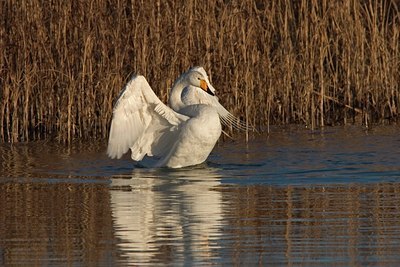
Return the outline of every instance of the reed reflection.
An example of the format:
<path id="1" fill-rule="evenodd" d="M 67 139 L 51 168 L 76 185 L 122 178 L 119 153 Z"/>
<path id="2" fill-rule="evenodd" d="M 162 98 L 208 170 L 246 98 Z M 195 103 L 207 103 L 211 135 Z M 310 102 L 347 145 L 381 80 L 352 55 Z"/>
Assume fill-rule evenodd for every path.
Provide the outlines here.
<path id="1" fill-rule="evenodd" d="M 214 252 L 219 248 L 218 241 L 221 234 L 222 208 L 221 193 L 213 189 L 220 184 L 220 176 L 217 169 L 201 166 L 199 167 L 177 170 L 159 170 L 135 169 L 130 177 L 115 177 L 112 181 L 111 204 L 115 230 L 115 236 L 120 239 L 119 246 L 124 256 L 131 262 L 140 263 L 160 262 L 173 264 L 178 262 L 197 263 L 201 258 L 201 262 L 213 262 L 216 256 Z"/>
<path id="2" fill-rule="evenodd" d="M 108 186 L 104 184 L 81 184 L 53 183 L 43 183 L 38 180 L 33 183 L 8 183 L 0 183 L 0 266 L 30 266 L 79 265 L 90 266 L 113 265 L 116 256 L 114 252 L 118 251 L 114 247 Z"/>
<path id="3" fill-rule="evenodd" d="M 223 192 L 224 228 L 224 248 L 221 252 L 231 256 L 227 260 L 228 264 L 241 266 L 258 264 L 263 265 L 273 264 L 284 265 L 318 265 L 322 262 L 335 266 L 339 263 L 347 266 L 375 264 L 397 265 L 400 259 L 399 195 L 400 186 L 398 184 L 382 183 L 381 184 L 359 185 L 361 184 L 306 187 L 296 187 L 292 186 L 280 187 L 256 185 L 241 186 L 227 185 L 218 188 Z"/>

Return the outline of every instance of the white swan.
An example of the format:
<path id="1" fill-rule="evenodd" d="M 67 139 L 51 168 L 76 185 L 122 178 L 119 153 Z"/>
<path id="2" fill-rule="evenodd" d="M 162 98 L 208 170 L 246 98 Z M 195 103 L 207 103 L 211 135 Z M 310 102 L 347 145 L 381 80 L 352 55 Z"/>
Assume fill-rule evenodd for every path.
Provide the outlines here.
<path id="1" fill-rule="evenodd" d="M 110 158 L 119 158 L 131 148 L 131 158 L 136 161 L 141 161 L 142 165 L 149 167 L 164 167 L 177 168 L 199 164 L 205 161 L 211 152 L 221 134 L 221 121 L 226 125 L 241 129 L 247 128 L 244 124 L 225 109 L 218 101 L 214 88 L 210 83 L 203 67 L 195 67 L 190 69 L 176 80 L 170 94 L 169 103 L 170 107 L 163 104 L 155 94 L 146 80 L 143 76 L 134 76 L 124 88 L 117 101 L 114 108 L 109 137 L 107 153 Z"/>

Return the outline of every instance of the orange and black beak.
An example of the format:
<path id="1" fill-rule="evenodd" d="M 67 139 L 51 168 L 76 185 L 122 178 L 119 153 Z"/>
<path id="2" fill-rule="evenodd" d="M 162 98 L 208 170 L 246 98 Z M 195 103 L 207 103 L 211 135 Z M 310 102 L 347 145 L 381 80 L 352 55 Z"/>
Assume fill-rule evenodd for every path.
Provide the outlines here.
<path id="1" fill-rule="evenodd" d="M 206 81 L 204 80 L 200 80 L 200 86 L 204 91 L 213 96 L 215 95 L 210 89 Z"/>

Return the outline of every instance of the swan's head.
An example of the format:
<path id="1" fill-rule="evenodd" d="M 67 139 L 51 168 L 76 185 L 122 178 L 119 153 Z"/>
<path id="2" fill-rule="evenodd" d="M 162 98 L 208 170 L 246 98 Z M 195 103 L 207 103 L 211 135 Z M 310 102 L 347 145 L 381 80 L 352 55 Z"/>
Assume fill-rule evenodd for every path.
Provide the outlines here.
<path id="1" fill-rule="evenodd" d="M 169 102 L 170 107 L 175 111 L 179 111 L 184 108 L 190 105 L 203 104 L 210 104 L 210 102 L 217 100 L 215 93 L 215 88 L 211 84 L 205 71 L 203 67 L 193 67 L 183 74 L 176 80 L 172 89 L 170 93 Z"/>
<path id="2" fill-rule="evenodd" d="M 187 78 L 189 83 L 190 84 L 199 88 L 200 88 L 209 94 L 213 96 L 215 95 L 215 89 L 211 84 L 208 79 L 208 77 L 203 67 L 194 67 L 189 70 L 187 74 Z"/>

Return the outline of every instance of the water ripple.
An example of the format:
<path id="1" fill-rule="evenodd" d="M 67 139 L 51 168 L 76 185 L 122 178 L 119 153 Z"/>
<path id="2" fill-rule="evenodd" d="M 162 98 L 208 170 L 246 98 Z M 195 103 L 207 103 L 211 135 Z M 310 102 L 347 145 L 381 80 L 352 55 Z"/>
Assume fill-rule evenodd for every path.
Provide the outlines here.
<path id="1" fill-rule="evenodd" d="M 300 129 L 273 132 L 268 136 L 261 136 L 247 143 L 240 141 L 219 142 L 206 164 L 177 170 L 136 168 L 128 156 L 120 160 L 109 160 L 105 154 L 105 144 L 82 144 L 65 147 L 59 144 L 43 142 L 12 145 L 0 144 L 0 207 L 0 265 L 91 265 L 95 266 L 164 265 L 344 265 L 397 265 L 400 261 L 400 179 L 398 127 L 366 130 L 355 127 L 330 128 L 316 132 Z"/>

